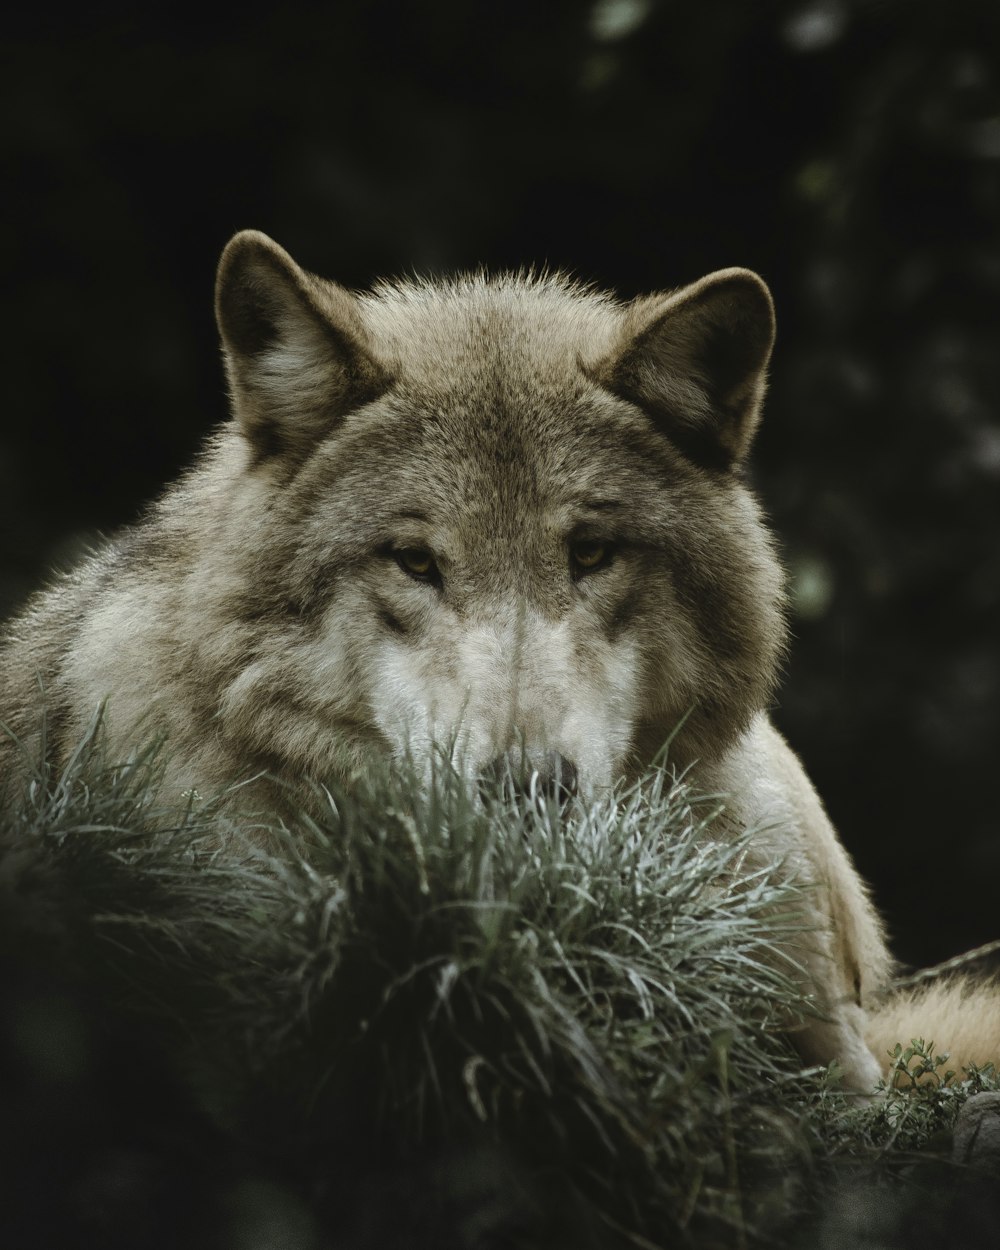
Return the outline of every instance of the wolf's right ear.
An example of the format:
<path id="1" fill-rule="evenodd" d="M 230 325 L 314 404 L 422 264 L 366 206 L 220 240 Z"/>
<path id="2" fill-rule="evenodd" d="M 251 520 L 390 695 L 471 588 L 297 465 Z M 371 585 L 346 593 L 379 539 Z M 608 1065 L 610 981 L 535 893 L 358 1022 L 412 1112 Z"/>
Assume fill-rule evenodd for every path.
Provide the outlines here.
<path id="1" fill-rule="evenodd" d="M 774 307 L 766 283 L 750 270 L 735 268 L 715 272 L 676 292 L 637 299 L 625 312 L 620 345 L 587 373 L 605 388 L 639 405 L 676 445 L 697 462 L 725 469 L 742 460 L 749 448 L 758 422 L 766 381 L 766 370 L 775 337 Z"/>
<path id="2" fill-rule="evenodd" d="M 216 280 L 216 317 L 223 344 L 234 415 L 260 461 L 280 459 L 300 461 L 346 412 L 378 396 L 392 383 L 389 373 L 374 360 L 354 297 L 340 286 L 305 273 L 269 236 L 248 229 L 235 235 L 222 253 Z"/>

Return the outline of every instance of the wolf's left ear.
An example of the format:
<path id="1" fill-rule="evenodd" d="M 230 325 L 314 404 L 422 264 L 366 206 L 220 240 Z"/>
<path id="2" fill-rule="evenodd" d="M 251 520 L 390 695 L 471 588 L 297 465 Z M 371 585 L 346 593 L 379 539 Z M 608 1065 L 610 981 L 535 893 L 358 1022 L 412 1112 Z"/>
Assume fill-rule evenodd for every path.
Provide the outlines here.
<path id="1" fill-rule="evenodd" d="M 750 270 L 734 268 L 716 272 L 672 294 L 639 298 L 626 312 L 624 340 L 619 348 L 588 373 L 603 386 L 642 407 L 684 453 L 699 462 L 725 468 L 744 458 L 758 423 L 766 381 L 766 370 L 775 336 L 774 306 L 764 280 Z"/>
<path id="2" fill-rule="evenodd" d="M 304 272 L 283 249 L 261 232 L 246 230 L 235 235 L 222 254 L 216 280 L 216 317 L 223 344 L 236 421 L 255 450 L 258 460 L 301 460 L 346 412 L 378 396 L 392 380 L 374 358 L 354 297 L 342 287 Z"/>

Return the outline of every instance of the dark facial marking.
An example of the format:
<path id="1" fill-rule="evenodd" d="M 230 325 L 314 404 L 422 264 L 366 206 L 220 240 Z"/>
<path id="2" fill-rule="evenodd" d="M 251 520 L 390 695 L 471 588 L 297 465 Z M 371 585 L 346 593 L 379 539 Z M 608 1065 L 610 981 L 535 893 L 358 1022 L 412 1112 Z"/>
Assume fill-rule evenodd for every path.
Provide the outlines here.
<path id="1" fill-rule="evenodd" d="M 411 630 L 407 627 L 382 599 L 375 599 L 375 605 L 379 621 L 386 630 L 398 636 L 403 637 L 407 636 Z"/>
<path id="2" fill-rule="evenodd" d="M 620 510 L 622 506 L 620 502 L 616 500 L 607 499 L 585 500 L 581 505 L 582 509 L 600 512 L 604 512 Z"/>
<path id="3" fill-rule="evenodd" d="M 427 514 L 419 510 L 402 510 L 394 513 L 388 518 L 390 522 L 395 522 L 405 520 L 411 520 L 430 525 L 430 519 Z"/>
<path id="4" fill-rule="evenodd" d="M 615 642 L 632 622 L 638 611 L 640 604 L 640 595 L 634 588 L 619 600 L 605 626 L 605 634 L 609 642 Z"/>

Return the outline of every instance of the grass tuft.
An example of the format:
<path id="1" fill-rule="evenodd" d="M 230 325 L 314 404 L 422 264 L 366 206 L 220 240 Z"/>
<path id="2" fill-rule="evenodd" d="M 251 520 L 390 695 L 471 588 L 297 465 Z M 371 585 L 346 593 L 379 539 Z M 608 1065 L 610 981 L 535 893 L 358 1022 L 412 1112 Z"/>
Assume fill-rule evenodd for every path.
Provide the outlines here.
<path id="1" fill-rule="evenodd" d="M 107 759 L 99 719 L 64 770 L 39 767 L 24 791 L 8 797 L 0 827 L 2 934 L 71 983 L 116 1028 L 156 1048 L 232 1172 L 263 1172 L 297 1222 L 340 1245 L 531 1246 L 741 1246 L 774 1244 L 837 1161 L 877 1158 L 931 1142 L 973 1089 L 997 1088 L 992 1071 L 926 1081 L 943 1063 L 922 1043 L 897 1052 L 897 1076 L 924 1076 L 911 1095 L 896 1086 L 869 1107 L 837 1091 L 835 1072 L 802 1071 L 781 1029 L 812 1009 L 795 981 L 794 948 L 808 939 L 803 894 L 751 864 L 752 833 L 734 841 L 716 835 L 715 805 L 663 770 L 587 808 L 470 794 L 444 759 L 428 783 L 404 768 L 369 778 L 350 793 L 318 788 L 310 811 L 244 839 L 231 794 L 170 809 L 158 799 L 163 747 L 155 742 L 122 763 Z M 229 1206 L 208 1198 L 214 1231 Z"/>

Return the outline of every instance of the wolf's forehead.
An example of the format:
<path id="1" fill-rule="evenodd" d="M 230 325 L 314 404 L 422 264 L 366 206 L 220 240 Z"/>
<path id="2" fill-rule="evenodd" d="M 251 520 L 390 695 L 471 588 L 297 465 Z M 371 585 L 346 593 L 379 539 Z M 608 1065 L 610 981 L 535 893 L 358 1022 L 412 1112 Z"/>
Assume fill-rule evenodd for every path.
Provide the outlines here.
<path id="1" fill-rule="evenodd" d="M 620 326 L 621 308 L 611 296 L 584 288 L 561 275 L 534 277 L 508 275 L 498 278 L 476 277 L 458 278 L 445 283 L 409 283 L 383 285 L 362 300 L 363 314 L 378 351 L 395 364 L 401 374 L 423 384 L 460 386 L 464 381 L 503 380 L 505 372 L 515 384 L 578 369 L 579 361 L 596 359 L 610 350 Z"/>
<path id="2" fill-rule="evenodd" d="M 632 494 L 649 473 L 656 454 L 635 454 L 652 433 L 644 419 L 598 391 L 575 364 L 565 371 L 535 372 L 501 358 L 462 370 L 457 377 L 436 377 L 401 385 L 386 403 L 385 438 L 379 450 L 380 480 L 388 496 L 419 481 L 421 494 L 431 493 L 443 513 L 455 510 L 466 516 L 475 515 L 498 530 L 516 527 L 526 515 L 555 517 L 578 501 Z"/>
<path id="3" fill-rule="evenodd" d="M 561 472 L 569 441 L 581 439 L 585 425 L 605 425 L 608 413 L 594 414 L 594 406 L 607 407 L 584 368 L 608 354 L 620 333 L 621 309 L 612 297 L 574 285 L 564 277 L 507 277 L 492 279 L 473 277 L 453 281 L 379 288 L 364 304 L 375 349 L 388 361 L 397 379 L 391 406 L 438 463 L 449 462 L 458 468 L 456 485 L 466 485 L 474 495 L 483 478 L 503 495 L 504 486 L 522 496 L 530 485 Z"/>
<path id="4" fill-rule="evenodd" d="M 551 531 L 564 532 L 589 522 L 605 533 L 621 521 L 623 514 L 658 491 L 662 475 L 655 454 L 641 455 L 629 443 L 610 438 L 605 414 L 571 402 L 561 413 L 535 401 L 535 410 L 511 396 L 477 407 L 471 394 L 467 406 L 425 419 L 422 414 L 402 413 L 401 422 L 411 426 L 411 440 L 400 439 L 378 456 L 378 472 L 370 475 L 365 487 L 374 495 L 372 514 L 414 515 L 429 522 L 428 535 L 460 532 L 463 543 L 499 544 L 518 552 Z"/>
<path id="5" fill-rule="evenodd" d="M 607 355 L 621 334 L 621 308 L 611 296 L 585 290 L 558 276 L 543 278 L 459 279 L 449 283 L 384 287 L 364 299 L 364 313 L 374 348 L 392 367 L 397 382 L 357 426 L 357 445 L 347 457 L 367 479 L 366 489 L 378 495 L 377 512 L 414 493 L 438 517 L 476 518 L 479 530 L 516 542 L 528 516 L 558 525 L 560 515 L 580 514 L 576 502 L 634 495 L 651 473 L 657 449 L 646 419 L 588 378 L 585 366 Z"/>

